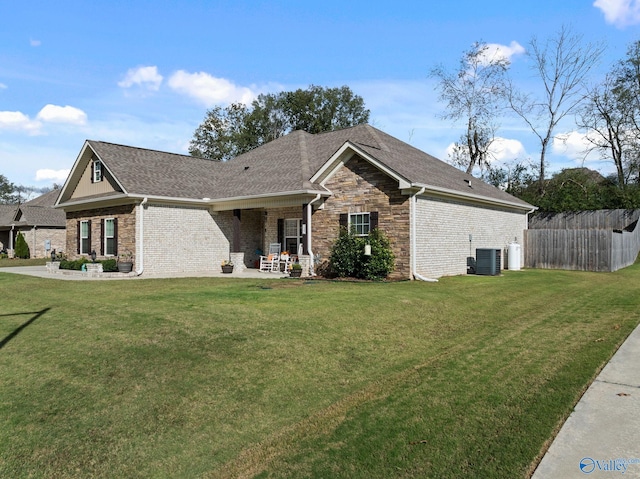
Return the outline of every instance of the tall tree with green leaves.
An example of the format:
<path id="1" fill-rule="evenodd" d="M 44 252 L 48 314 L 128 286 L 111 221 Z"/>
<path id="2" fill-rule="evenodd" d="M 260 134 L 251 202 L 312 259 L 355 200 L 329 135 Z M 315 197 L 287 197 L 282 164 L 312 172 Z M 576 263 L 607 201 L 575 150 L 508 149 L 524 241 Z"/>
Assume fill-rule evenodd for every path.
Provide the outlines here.
<path id="1" fill-rule="evenodd" d="M 224 108 L 219 106 L 208 110 L 203 121 L 196 130 L 189 146 L 189 152 L 194 156 L 219 161 L 227 161 L 241 154 L 293 131 L 303 130 L 313 134 L 345 128 L 368 122 L 370 113 L 361 97 L 353 93 L 349 87 L 327 88 L 311 85 L 308 89 L 260 95 L 248 106 L 241 104 L 232 104 Z"/>
<path id="2" fill-rule="evenodd" d="M 16 190 L 16 186 L 8 180 L 5 176 L 0 174 L 0 204 L 16 204 L 19 200 L 19 196 Z"/>
<path id="3" fill-rule="evenodd" d="M 508 59 L 497 51 L 493 51 L 485 42 L 477 42 L 462 56 L 457 71 L 448 71 L 442 64 L 431 70 L 430 75 L 438 81 L 437 88 L 440 94 L 440 100 L 447 104 L 447 110 L 441 117 L 456 122 L 461 121 L 465 122 L 465 130 L 460 139 L 454 146 L 454 151 L 451 157 L 454 165 L 465 170 L 470 175 L 477 166 L 482 171 L 488 164 L 489 149 L 493 141 L 497 125 L 497 118 L 504 105 L 506 89 L 506 73 L 510 63 Z"/>

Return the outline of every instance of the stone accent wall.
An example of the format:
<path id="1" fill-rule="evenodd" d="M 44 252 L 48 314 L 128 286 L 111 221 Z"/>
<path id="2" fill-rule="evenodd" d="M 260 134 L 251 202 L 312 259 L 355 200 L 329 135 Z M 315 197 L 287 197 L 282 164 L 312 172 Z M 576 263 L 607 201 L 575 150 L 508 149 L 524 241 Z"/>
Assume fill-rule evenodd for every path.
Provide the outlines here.
<path id="1" fill-rule="evenodd" d="M 232 232 L 233 215 L 231 211 L 211 213 L 207 208 L 150 204 L 145 205 L 144 218 L 144 273 L 173 273 L 219 271 L 222 260 L 229 259 L 230 243 Z"/>
<path id="2" fill-rule="evenodd" d="M 524 231 L 527 226 L 526 214 L 511 211 L 504 209 L 484 207 L 473 204 L 424 196 L 418 198 L 416 209 L 416 246 L 417 256 L 416 263 L 417 273 L 425 277 L 434 278 L 445 276 L 467 274 L 467 256 L 475 257 L 475 248 L 491 248 L 502 249 L 502 268 L 505 264 L 505 252 L 508 244 L 516 239 L 522 246 Z M 471 234 L 471 243 L 468 239 Z"/>
<path id="3" fill-rule="evenodd" d="M 101 220 L 108 218 L 117 218 L 117 226 L 118 230 L 117 239 L 117 249 L 119 254 L 128 251 L 135 253 L 136 247 L 136 222 L 135 205 L 123 205 L 118 207 L 104 208 L 74 212 L 67 212 L 66 247 L 64 251 L 70 259 L 76 259 L 80 257 L 77 247 L 78 221 L 91 220 L 91 243 L 89 251 L 95 250 L 99 259 L 106 259 L 110 257 L 100 256 L 101 233 Z"/>
<path id="4" fill-rule="evenodd" d="M 324 184 L 334 194 L 324 203 L 324 209 L 314 211 L 312 218 L 312 231 L 313 253 L 321 256 L 321 261 L 328 261 L 331 248 L 339 234 L 339 221 L 341 213 L 378 212 L 378 227 L 389 239 L 395 258 L 395 271 L 389 276 L 394 279 L 405 279 L 410 277 L 410 246 L 409 231 L 410 227 L 409 206 L 409 197 L 401 193 L 397 182 L 362 158 L 354 156 Z"/>

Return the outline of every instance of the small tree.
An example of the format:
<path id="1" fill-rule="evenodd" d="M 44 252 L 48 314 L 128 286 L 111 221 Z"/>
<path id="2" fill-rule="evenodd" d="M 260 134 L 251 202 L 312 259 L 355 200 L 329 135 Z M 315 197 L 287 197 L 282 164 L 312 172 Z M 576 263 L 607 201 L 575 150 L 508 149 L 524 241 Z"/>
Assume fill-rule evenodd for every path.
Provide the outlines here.
<path id="1" fill-rule="evenodd" d="M 18 232 L 18 235 L 16 239 L 15 250 L 15 257 L 23 259 L 30 259 L 30 252 L 29 247 L 21 232 Z"/>

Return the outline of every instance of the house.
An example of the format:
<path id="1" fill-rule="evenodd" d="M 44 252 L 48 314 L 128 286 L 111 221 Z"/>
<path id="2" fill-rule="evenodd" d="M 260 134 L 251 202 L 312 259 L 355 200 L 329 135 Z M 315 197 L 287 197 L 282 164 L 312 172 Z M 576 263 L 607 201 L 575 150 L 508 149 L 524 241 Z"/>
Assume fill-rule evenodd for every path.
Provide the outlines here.
<path id="1" fill-rule="evenodd" d="M 66 245 L 66 218 L 64 212 L 53 207 L 61 190 L 53 190 L 21 205 L 0 205 L 0 250 L 7 251 L 11 256 L 13 252 L 18 232 L 21 232 L 29 247 L 31 258 L 40 258 L 48 256 L 52 250 L 63 251 Z"/>
<path id="2" fill-rule="evenodd" d="M 389 238 L 397 262 L 392 278 L 434 278 L 467 273 L 467 257 L 475 255 L 475 248 L 505 248 L 508 243 L 522 240 L 532 206 L 449 165 L 367 124 L 315 135 L 297 130 L 224 163 L 181 155 L 95 141 L 85 142 L 55 205 L 65 211 L 67 220 L 66 250 L 72 257 L 97 253 L 98 257 L 112 257 L 125 250 L 135 254 L 135 269 L 139 274 L 195 272 L 217 270 L 221 261 L 230 258 L 241 267 L 253 267 L 260 251 L 267 251 L 269 243 L 280 242 L 290 253 L 298 253 L 307 272 L 317 262 L 327 261 L 341 225 L 353 225 L 363 234 L 378 226 Z"/>

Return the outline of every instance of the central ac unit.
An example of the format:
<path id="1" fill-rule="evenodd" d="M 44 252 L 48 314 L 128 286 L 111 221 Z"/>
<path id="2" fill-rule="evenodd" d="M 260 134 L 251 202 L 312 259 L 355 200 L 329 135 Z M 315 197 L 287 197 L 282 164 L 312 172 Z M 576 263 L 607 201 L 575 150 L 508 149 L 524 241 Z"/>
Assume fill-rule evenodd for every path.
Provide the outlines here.
<path id="1" fill-rule="evenodd" d="M 501 270 L 501 250 L 493 248 L 478 248 L 476 251 L 476 274 L 481 275 L 499 275 Z"/>

